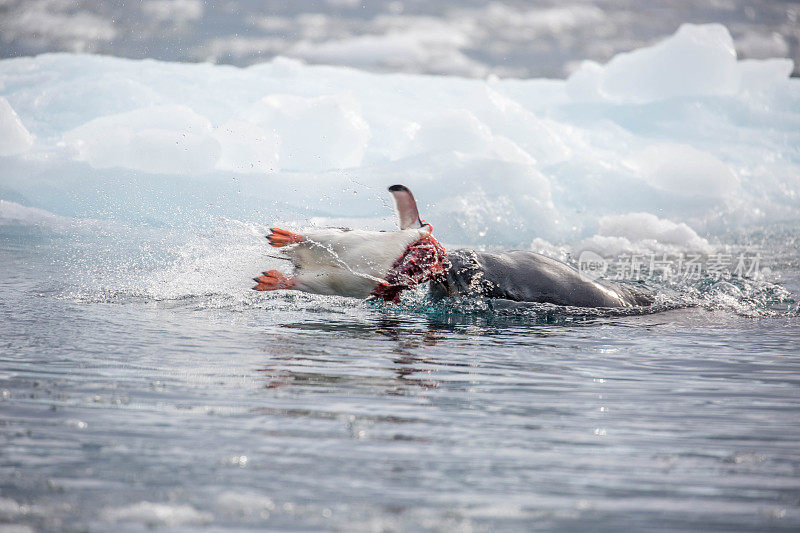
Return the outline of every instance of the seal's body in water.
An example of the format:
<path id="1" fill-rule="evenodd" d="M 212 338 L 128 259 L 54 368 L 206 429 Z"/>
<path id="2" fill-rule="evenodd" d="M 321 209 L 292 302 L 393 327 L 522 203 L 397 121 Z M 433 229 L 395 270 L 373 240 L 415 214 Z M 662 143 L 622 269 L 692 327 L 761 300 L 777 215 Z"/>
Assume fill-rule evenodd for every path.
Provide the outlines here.
<path id="1" fill-rule="evenodd" d="M 295 266 L 295 275 L 289 276 L 273 269 L 254 279 L 258 284 L 252 289 L 263 291 L 290 289 L 322 294 L 347 296 L 359 298 L 372 297 L 397 302 L 402 291 L 430 281 L 430 293 L 435 298 L 454 296 L 470 296 L 581 307 L 626 307 L 651 304 L 653 297 L 617 284 L 588 280 L 571 266 L 543 255 L 527 251 L 487 252 L 457 250 L 447 253 L 432 235 L 432 228 L 420 219 L 414 197 L 405 186 L 397 185 L 390 187 L 400 219 L 400 230 L 395 232 L 358 231 L 335 228 L 327 228 L 299 234 L 274 227 L 267 237 L 273 247 L 285 247 L 286 254 Z"/>
<path id="2" fill-rule="evenodd" d="M 447 253 L 449 266 L 444 277 L 431 282 L 430 291 L 434 299 L 449 296 L 478 296 L 524 302 L 552 303 L 558 305 L 582 307 L 625 307 L 651 304 L 653 300 L 650 295 L 618 284 L 588 280 L 572 267 L 549 257 L 528 251 L 488 252 L 469 250 L 456 250 Z"/>

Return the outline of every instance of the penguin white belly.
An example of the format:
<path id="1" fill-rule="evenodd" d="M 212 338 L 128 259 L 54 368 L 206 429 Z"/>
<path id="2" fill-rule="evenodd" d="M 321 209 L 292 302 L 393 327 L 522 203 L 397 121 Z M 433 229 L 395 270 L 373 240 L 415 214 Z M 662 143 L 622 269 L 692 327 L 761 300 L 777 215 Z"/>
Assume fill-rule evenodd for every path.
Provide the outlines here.
<path id="1" fill-rule="evenodd" d="M 411 228 L 394 232 L 384 232 L 357 230 L 324 229 L 304 233 L 302 242 L 296 244 L 287 249 L 286 253 L 295 265 L 294 288 L 312 293 L 360 298 L 367 298 L 384 278 L 393 264 L 403 253 L 407 247 L 427 234 L 429 230 L 422 228 Z"/>
<path id="2" fill-rule="evenodd" d="M 364 298 L 370 296 L 376 288 L 389 286 L 385 279 L 396 262 L 404 257 L 410 246 L 424 237 L 430 238 L 432 228 L 421 221 L 413 195 L 404 185 L 394 185 L 388 189 L 393 195 L 399 218 L 400 231 L 384 232 L 358 230 L 326 229 L 315 230 L 302 234 L 279 228 L 271 228 L 267 238 L 271 246 L 285 249 L 286 256 L 294 263 L 295 271 L 291 276 L 277 270 L 266 271 L 253 279 L 258 284 L 252 288 L 257 291 L 298 290 L 320 294 Z M 411 261 L 412 267 L 417 267 L 417 262 Z"/>

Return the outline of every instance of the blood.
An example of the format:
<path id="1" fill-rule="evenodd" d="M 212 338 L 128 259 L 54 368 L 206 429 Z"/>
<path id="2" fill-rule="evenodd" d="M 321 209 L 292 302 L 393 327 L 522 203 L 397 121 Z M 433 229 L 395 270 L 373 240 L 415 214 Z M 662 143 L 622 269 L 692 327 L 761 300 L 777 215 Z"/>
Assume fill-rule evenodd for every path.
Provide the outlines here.
<path id="1" fill-rule="evenodd" d="M 385 278 L 385 282 L 380 283 L 371 294 L 388 302 L 398 302 L 400 293 L 404 290 L 429 281 L 444 279 L 449 266 L 444 248 L 430 233 L 408 246 L 404 252 L 393 264 Z"/>

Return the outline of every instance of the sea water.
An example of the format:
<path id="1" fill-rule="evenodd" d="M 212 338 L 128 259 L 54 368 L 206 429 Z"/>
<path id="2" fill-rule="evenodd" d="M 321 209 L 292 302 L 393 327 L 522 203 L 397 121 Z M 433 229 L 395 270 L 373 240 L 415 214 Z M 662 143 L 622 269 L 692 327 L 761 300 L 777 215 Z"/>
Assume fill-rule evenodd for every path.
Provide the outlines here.
<path id="1" fill-rule="evenodd" d="M 796 530 L 800 524 L 800 349 L 798 222 L 800 218 L 800 94 L 787 60 L 738 61 L 724 26 L 685 26 L 671 39 L 602 64 L 587 63 L 568 80 L 471 80 L 443 77 L 371 74 L 280 59 L 245 69 L 63 54 L 0 61 L 0 523 L 25 531 L 245 530 L 436 531 Z M 390 229 L 395 225 L 385 186 L 403 182 L 415 191 L 423 216 L 446 247 L 519 248 L 539 251 L 581 267 L 581 257 L 599 258 L 606 271 L 657 295 L 655 307 L 618 312 L 478 300 L 430 301 L 420 289 L 395 305 L 289 292 L 253 293 L 250 278 L 268 268 L 286 268 L 263 238 L 270 224 L 295 228 L 329 225 Z M 618 270 L 634 257 L 669 263 L 669 272 Z M 703 260 L 696 277 L 685 265 L 692 256 Z M 722 272 L 711 270 L 712 257 L 730 261 Z"/>

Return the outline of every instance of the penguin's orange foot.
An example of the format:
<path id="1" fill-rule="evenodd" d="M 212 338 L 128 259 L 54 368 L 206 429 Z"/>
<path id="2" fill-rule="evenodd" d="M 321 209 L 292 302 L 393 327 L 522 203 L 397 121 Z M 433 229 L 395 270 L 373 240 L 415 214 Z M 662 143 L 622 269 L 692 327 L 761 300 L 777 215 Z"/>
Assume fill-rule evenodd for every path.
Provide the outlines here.
<path id="1" fill-rule="evenodd" d="M 304 241 L 304 237 L 302 235 L 278 228 L 270 228 L 270 234 L 266 236 L 272 246 L 277 247 L 281 247 L 302 242 Z"/>
<path id="2" fill-rule="evenodd" d="M 294 279 L 276 270 L 270 270 L 253 279 L 258 284 L 251 289 L 259 291 L 268 291 L 284 289 L 291 289 L 295 284 Z"/>

